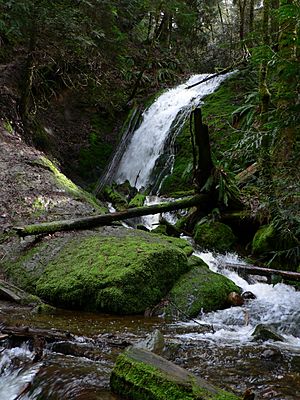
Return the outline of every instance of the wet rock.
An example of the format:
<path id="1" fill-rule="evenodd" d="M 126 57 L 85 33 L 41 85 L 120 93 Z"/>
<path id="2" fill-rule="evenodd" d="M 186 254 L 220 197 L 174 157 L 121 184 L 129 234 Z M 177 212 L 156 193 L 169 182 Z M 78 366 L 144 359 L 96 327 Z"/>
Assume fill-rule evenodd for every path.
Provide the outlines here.
<path id="1" fill-rule="evenodd" d="M 276 362 L 281 360 L 282 359 L 282 355 L 280 351 L 281 350 L 275 349 L 265 349 L 261 354 L 261 358 L 271 361 L 275 361 Z"/>
<path id="2" fill-rule="evenodd" d="M 165 342 L 164 337 L 160 331 L 156 329 L 155 331 L 150 334 L 144 339 L 142 339 L 133 346 L 135 347 L 147 350 L 152 352 L 156 354 L 162 354 L 165 347 Z"/>
<path id="3" fill-rule="evenodd" d="M 206 249 L 211 249 L 220 252 L 225 252 L 231 249 L 236 241 L 236 238 L 232 231 L 230 227 L 222 223 L 218 222 L 206 222 L 204 223 L 199 223 L 195 226 L 194 231 L 194 238 L 197 244 Z"/>
<path id="4" fill-rule="evenodd" d="M 244 300 L 256 299 L 256 295 L 250 291 L 246 291 L 242 293 L 242 296 Z"/>
<path id="5" fill-rule="evenodd" d="M 240 306 L 244 304 L 244 299 L 239 293 L 235 292 L 230 292 L 227 297 L 227 301 L 230 305 L 235 306 Z"/>
<path id="6" fill-rule="evenodd" d="M 202 310 L 206 312 L 228 307 L 227 297 L 230 292 L 238 292 L 239 288 L 230 280 L 222 275 L 210 271 L 206 264 L 199 257 L 190 257 L 190 271 L 183 275 L 168 294 L 168 302 L 165 302 L 160 312 L 167 317 L 184 319 L 196 317 Z"/>
<path id="7" fill-rule="evenodd" d="M 238 400 L 238 397 L 212 385 L 206 381 L 159 356 L 146 350 L 133 347 L 131 347 L 118 357 L 110 379 L 111 390 L 122 397 L 134 400 L 148 399 L 155 400 L 167 399 L 178 400 L 215 400 L 219 399 L 228 400 Z"/>
<path id="8" fill-rule="evenodd" d="M 284 337 L 277 333 L 273 327 L 261 324 L 258 324 L 252 334 L 255 340 L 260 340 L 265 341 L 269 340 L 278 341 L 284 342 Z"/>
<path id="9" fill-rule="evenodd" d="M 191 246 L 185 241 L 181 239 L 164 237 L 137 230 L 129 230 L 122 227 L 105 227 L 93 232 L 79 232 L 75 235 L 70 232 L 50 239 L 37 244 L 33 250 L 25 251 L 18 260 L 9 266 L 8 272 L 13 272 L 22 278 L 21 284 L 31 290 L 33 281 L 35 293 L 48 303 L 56 307 L 78 309 L 119 314 L 134 314 L 143 313 L 146 309 L 155 305 L 165 296 L 182 274 L 189 270 L 188 260 L 187 256 L 192 250 Z"/>

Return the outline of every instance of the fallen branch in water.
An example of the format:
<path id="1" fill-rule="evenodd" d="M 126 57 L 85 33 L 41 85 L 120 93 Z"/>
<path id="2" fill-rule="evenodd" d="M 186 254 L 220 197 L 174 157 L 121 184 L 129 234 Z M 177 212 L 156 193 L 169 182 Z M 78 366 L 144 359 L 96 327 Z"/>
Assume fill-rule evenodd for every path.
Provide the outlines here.
<path id="1" fill-rule="evenodd" d="M 300 273 L 298 273 L 290 271 L 285 271 L 267 268 L 262 267 L 258 267 L 253 265 L 235 264 L 227 263 L 225 264 L 226 268 L 227 268 L 243 272 L 244 273 L 252 275 L 266 276 L 270 278 L 272 278 L 272 276 L 279 276 L 287 280 L 289 280 L 300 281 Z"/>
<path id="2" fill-rule="evenodd" d="M 85 229 L 89 229 L 100 226 L 109 225 L 114 222 L 142 216 L 155 214 L 187 208 L 195 206 L 201 207 L 209 202 L 209 197 L 204 194 L 201 194 L 172 202 L 162 203 L 154 205 L 134 208 L 119 212 L 107 214 L 86 217 L 69 220 L 62 220 L 29 225 L 25 225 L 20 227 L 14 227 L 13 230 L 21 237 L 32 235 L 55 233 L 55 232 Z"/>
<path id="3" fill-rule="evenodd" d="M 193 84 L 186 87 L 186 89 L 190 89 L 207 81 L 216 77 L 227 73 L 234 70 L 240 65 L 246 62 L 245 61 L 244 57 L 243 59 L 233 65 L 230 66 L 222 70 L 217 73 L 211 75 L 198 82 Z"/>

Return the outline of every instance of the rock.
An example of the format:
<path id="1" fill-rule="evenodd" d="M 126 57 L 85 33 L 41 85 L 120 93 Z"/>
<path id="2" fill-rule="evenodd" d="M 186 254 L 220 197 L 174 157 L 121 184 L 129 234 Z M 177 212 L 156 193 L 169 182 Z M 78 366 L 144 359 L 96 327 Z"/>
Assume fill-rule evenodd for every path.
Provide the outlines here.
<path id="1" fill-rule="evenodd" d="M 258 254 L 263 254 L 272 250 L 275 246 L 275 230 L 274 226 L 271 224 L 269 225 L 265 225 L 260 228 L 256 233 L 253 239 L 252 244 L 252 248 L 253 254 L 260 255 Z"/>
<path id="2" fill-rule="evenodd" d="M 230 292 L 239 292 L 239 288 L 230 280 L 222 275 L 210 271 L 207 265 L 199 257 L 191 257 L 189 261 L 190 271 L 184 274 L 176 283 L 169 293 L 167 298 L 170 302 L 161 309 L 165 316 L 173 318 L 178 317 L 182 319 L 186 317 L 191 318 L 198 316 L 202 310 L 206 312 L 213 311 L 227 307 L 227 297 Z"/>
<path id="3" fill-rule="evenodd" d="M 282 355 L 280 351 L 281 350 L 275 349 L 265 349 L 261 354 L 261 358 L 265 359 L 266 360 L 274 362 L 274 361 L 277 362 L 281 360 L 282 360 Z"/>
<path id="4" fill-rule="evenodd" d="M 278 341 L 282 341 L 283 343 L 284 339 L 283 336 L 282 336 L 276 332 L 272 326 L 267 326 L 263 324 L 258 324 L 252 334 L 255 340 L 260 340 L 265 341 L 269 340 Z"/>
<path id="5" fill-rule="evenodd" d="M 235 292 L 230 292 L 227 297 L 227 301 L 230 305 L 235 306 L 240 306 L 244 304 L 244 299 L 239 293 Z"/>
<path id="6" fill-rule="evenodd" d="M 214 386 L 180 367 L 161 357 L 144 349 L 131 347 L 118 357 L 110 379 L 111 390 L 123 398 L 127 398 L 133 400 L 139 400 L 143 399 L 154 400 L 239 400 L 237 396 Z"/>
<path id="7" fill-rule="evenodd" d="M 242 293 L 242 296 L 244 300 L 256 299 L 256 295 L 250 291 L 246 291 Z"/>
<path id="8" fill-rule="evenodd" d="M 138 193 L 130 200 L 129 204 L 129 208 L 142 207 L 144 204 L 146 197 L 145 195 L 141 193 Z"/>
<path id="9" fill-rule="evenodd" d="M 165 342 L 164 337 L 160 331 L 156 329 L 155 331 L 150 334 L 144 339 L 142 339 L 133 346 L 135 347 L 147 350 L 152 352 L 156 354 L 162 354 L 165 347 Z"/>
<path id="10" fill-rule="evenodd" d="M 72 308 L 102 312 L 122 314 L 132 314 L 143 313 L 146 308 L 154 306 L 164 297 L 181 275 L 189 269 L 187 256 L 192 250 L 191 246 L 185 241 L 180 239 L 164 237 L 137 230 L 128 230 L 122 227 L 109 228 L 105 227 L 95 232 L 91 231 L 74 234 L 70 233 L 56 237 L 46 238 L 32 249 L 25 251 L 18 260 L 6 265 L 6 270 L 18 283 L 22 287 L 29 289 L 50 304 L 62 308 Z"/>
<path id="11" fill-rule="evenodd" d="M 196 224 L 194 231 L 194 238 L 197 244 L 206 249 L 211 249 L 220 252 L 225 252 L 231 249 L 236 241 L 236 238 L 232 231 L 230 227 L 222 223 L 209 221 L 210 222 L 200 223 Z"/>

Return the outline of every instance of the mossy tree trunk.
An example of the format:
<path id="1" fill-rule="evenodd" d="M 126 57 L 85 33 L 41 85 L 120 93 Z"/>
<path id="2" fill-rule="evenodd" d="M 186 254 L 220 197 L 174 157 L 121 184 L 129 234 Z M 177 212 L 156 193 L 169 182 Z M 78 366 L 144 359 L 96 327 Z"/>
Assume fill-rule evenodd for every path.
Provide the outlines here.
<path id="1" fill-rule="evenodd" d="M 99 226 L 109 225 L 115 222 L 142 216 L 155 214 L 197 206 L 205 208 L 209 203 L 209 199 L 207 195 L 201 194 L 172 202 L 129 209 L 125 211 L 86 217 L 70 220 L 55 221 L 37 224 L 27 225 L 19 227 L 15 227 L 14 229 L 19 236 L 23 237 L 31 235 L 46 234 L 62 231 L 78 230 L 83 229 L 90 229 Z"/>

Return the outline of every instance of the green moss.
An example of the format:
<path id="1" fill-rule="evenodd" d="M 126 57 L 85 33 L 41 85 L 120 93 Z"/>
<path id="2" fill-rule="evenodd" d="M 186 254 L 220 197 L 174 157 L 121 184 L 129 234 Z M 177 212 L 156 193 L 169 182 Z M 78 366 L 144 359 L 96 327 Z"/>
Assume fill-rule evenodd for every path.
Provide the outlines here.
<path id="1" fill-rule="evenodd" d="M 110 383 L 112 391 L 124 397 L 133 400 L 230 400 L 238 400 L 238 397 L 213 386 L 204 381 L 199 379 L 180 368 L 159 357 L 143 351 L 130 348 L 118 357 L 115 366 L 111 375 Z"/>
<path id="2" fill-rule="evenodd" d="M 12 125 L 10 121 L 6 119 L 5 121 L 4 119 L 3 126 L 3 127 L 8 133 L 13 134 L 14 132 L 13 126 Z"/>
<path id="3" fill-rule="evenodd" d="M 244 101 L 245 94 L 248 89 L 248 81 L 242 73 L 238 73 L 224 81 L 215 92 L 205 97 L 203 106 L 201 105 L 203 116 L 203 121 L 208 124 L 210 135 L 212 152 L 216 160 L 222 161 L 227 154 L 231 152 L 236 143 L 243 137 L 243 132 L 237 128 L 239 122 L 233 121 L 232 115 Z M 162 182 L 161 193 L 170 195 L 179 191 L 186 191 L 192 189 L 193 171 L 193 159 L 190 132 L 190 121 L 188 120 L 184 125 L 182 130 L 176 139 L 175 144 L 176 152 L 174 165 L 172 173 Z M 225 160 L 231 169 L 237 168 L 237 157 L 232 157 L 232 162 L 230 162 L 229 157 L 227 156 Z M 243 169 L 245 162 L 243 159 L 239 159 L 239 170 Z"/>
<path id="4" fill-rule="evenodd" d="M 172 317 L 178 316 L 180 309 L 185 315 L 179 315 L 180 319 L 184 316 L 195 317 L 202 311 L 208 312 L 223 308 L 227 305 L 226 302 L 227 297 L 230 292 L 240 292 L 240 289 L 231 281 L 222 275 L 210 271 L 207 265 L 202 260 L 197 257 L 192 257 L 190 261 L 190 271 L 183 275 L 174 286 L 171 290 L 168 296 L 171 302 L 164 310 L 165 314 Z"/>
<path id="5" fill-rule="evenodd" d="M 170 195 L 177 192 L 184 192 L 192 190 L 192 175 L 193 169 L 192 148 L 191 144 L 190 135 L 189 120 L 184 125 L 181 133 L 177 136 L 176 141 L 175 147 L 177 150 L 173 168 L 172 173 L 163 180 L 160 190 L 160 194 L 166 194 Z"/>
<path id="6" fill-rule="evenodd" d="M 253 239 L 252 244 L 252 249 L 254 254 L 263 254 L 268 252 L 275 248 L 275 231 L 274 227 L 271 223 L 270 225 L 265 225 L 260 228 L 256 233 Z"/>
<path id="7" fill-rule="evenodd" d="M 194 231 L 194 238 L 196 242 L 203 248 L 208 249 L 212 249 L 220 252 L 224 252 L 230 250 L 233 246 L 236 241 L 236 238 L 232 231 L 230 227 L 222 223 L 218 222 L 208 221 L 210 222 L 199 223 L 195 226 Z"/>
<path id="8" fill-rule="evenodd" d="M 145 195 L 141 193 L 137 193 L 131 201 L 130 199 L 129 206 L 131 208 L 137 207 L 141 207 L 145 204 L 144 203 L 146 197 Z"/>
<path id="9" fill-rule="evenodd" d="M 38 162 L 42 165 L 48 169 L 53 173 L 56 180 L 57 184 L 73 197 L 81 200 L 85 201 L 91 205 L 99 212 L 105 212 L 106 210 L 91 193 L 89 193 L 80 188 L 64 175 L 58 169 L 50 160 L 44 157 L 41 157 Z"/>
<path id="10" fill-rule="evenodd" d="M 72 240 L 66 244 L 51 262 L 47 266 L 45 270 L 36 283 L 36 293 L 42 298 L 52 304 L 63 307 L 85 309 L 124 314 L 140 313 L 150 306 L 154 305 L 164 296 L 181 274 L 187 270 L 187 259 L 184 251 L 178 248 L 177 243 L 186 251 L 187 246 L 183 245 L 179 239 L 165 240 L 143 232 L 143 236 L 133 237 L 128 236 L 120 238 L 100 236 L 91 236 L 81 239 Z"/>
<path id="11" fill-rule="evenodd" d="M 115 189 L 114 187 L 107 186 L 103 189 L 102 194 L 107 201 L 111 202 L 114 207 L 119 211 L 120 211 L 124 210 L 128 208 L 128 204 L 126 199 L 125 196 Z"/>

